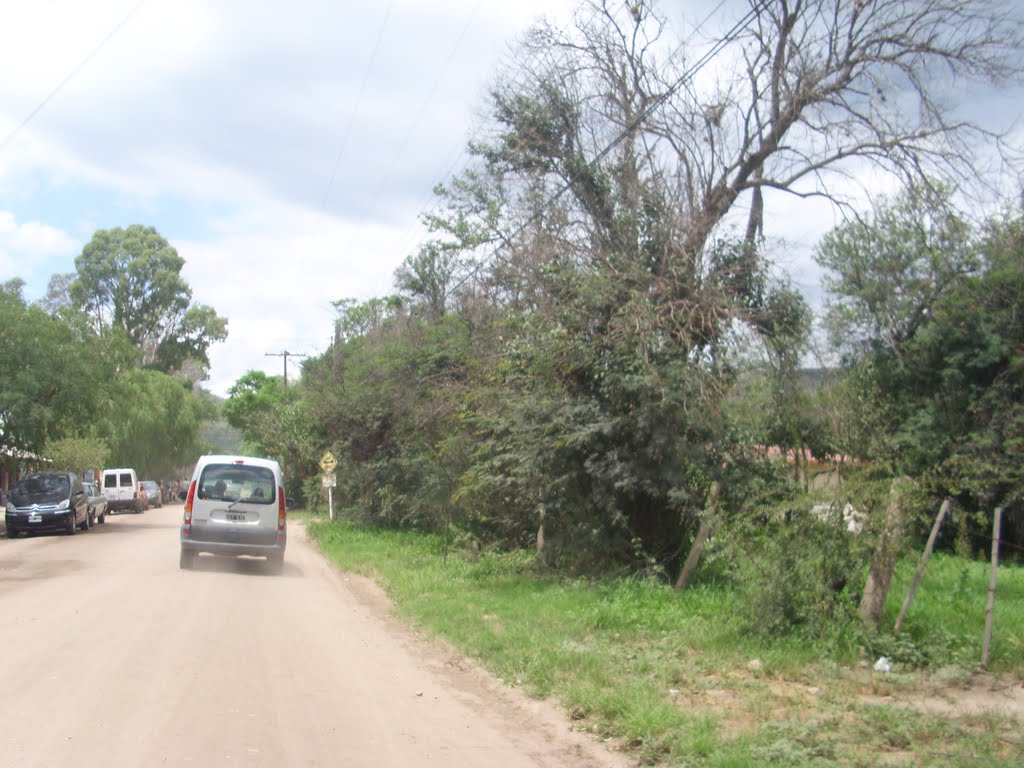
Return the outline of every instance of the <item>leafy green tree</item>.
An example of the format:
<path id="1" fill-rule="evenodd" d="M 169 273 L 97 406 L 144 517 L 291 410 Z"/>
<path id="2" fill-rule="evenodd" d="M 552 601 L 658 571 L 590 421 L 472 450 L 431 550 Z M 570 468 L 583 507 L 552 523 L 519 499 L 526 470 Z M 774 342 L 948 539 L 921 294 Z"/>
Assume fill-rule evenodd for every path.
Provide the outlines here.
<path id="1" fill-rule="evenodd" d="M 982 267 L 976 233 L 950 205 L 948 194 L 937 195 L 927 188 L 909 190 L 894 201 L 882 201 L 869 220 L 849 222 L 826 236 L 818 248 L 817 260 L 828 272 L 824 283 L 833 296 L 827 307 L 827 321 L 835 347 L 846 351 L 846 361 L 851 373 L 847 383 L 852 420 L 861 422 L 846 432 L 859 440 L 843 448 L 860 458 L 887 462 L 895 472 L 918 474 L 942 461 L 953 437 L 948 405 L 933 397 L 949 363 L 921 354 L 920 340 L 927 335 L 944 334 L 950 329 L 936 321 L 936 309 L 959 292 Z"/>
<path id="2" fill-rule="evenodd" d="M 8 448 L 25 450 L 41 454 L 47 442 L 64 437 L 88 437 L 94 435 L 94 422 L 101 409 L 103 392 L 112 377 L 110 371 L 93 351 L 95 343 L 82 329 L 25 302 L 21 294 L 22 281 L 11 281 L 0 287 L 0 390 L 0 443 Z"/>
<path id="3" fill-rule="evenodd" d="M 845 394 L 839 433 L 845 451 L 869 460 L 892 475 L 904 472 L 922 480 L 932 495 L 958 497 L 967 509 L 1016 508 L 1024 495 L 1024 388 L 1021 384 L 1024 301 L 1024 240 L 1020 213 L 997 219 L 984 228 L 971 227 L 940 201 L 909 195 L 883 207 L 872 222 L 847 226 L 826 239 L 827 265 L 834 273 L 830 286 L 838 292 L 830 319 L 847 351 L 845 377 L 836 391 Z"/>
<path id="4" fill-rule="evenodd" d="M 926 380 L 935 406 L 928 416 L 951 436 L 952 447 L 939 475 L 946 482 L 946 491 L 966 493 L 980 507 L 1002 506 L 1019 508 L 1024 496 L 1024 309 L 1024 219 L 1019 215 L 991 222 L 978 248 L 983 267 L 943 296 L 934 309 L 930 325 L 922 331 L 914 350 L 921 359 L 921 367 L 933 371 Z"/>
<path id="5" fill-rule="evenodd" d="M 178 476 L 182 468 L 191 465 L 205 449 L 200 436 L 203 422 L 214 415 L 212 409 L 194 394 L 189 383 L 153 370 L 131 369 L 117 377 L 115 386 L 108 391 L 108 405 L 104 411 L 102 428 L 110 447 L 110 461 L 118 466 L 130 466 L 136 468 L 140 475 L 158 479 Z"/>
<path id="6" fill-rule="evenodd" d="M 513 546 L 543 537 L 565 567 L 667 569 L 680 558 L 715 480 L 723 486 L 723 508 L 742 509 L 756 482 L 744 483 L 738 470 L 751 456 L 723 415 L 723 400 L 736 378 L 736 338 L 752 335 L 765 346 L 777 372 L 766 429 L 795 445 L 809 442 L 816 427 L 801 420 L 795 368 L 807 333 L 807 306 L 773 274 L 765 255 L 765 191 L 833 196 L 829 172 L 863 160 L 907 178 L 930 168 L 971 176 L 970 124 L 945 121 L 930 68 L 940 64 L 963 76 L 1004 83 L 1018 76 L 1013 55 L 1021 46 L 1012 15 L 993 17 L 987 0 L 863 4 L 846 0 L 774 1 L 752 8 L 756 21 L 722 42 L 732 60 L 745 62 L 710 88 L 694 88 L 687 56 L 670 56 L 669 27 L 648 2 L 625 5 L 586 1 L 567 30 L 543 22 L 532 29 L 493 89 L 489 124 L 470 141 L 473 166 L 438 189 L 441 207 L 425 218 L 433 238 L 395 276 L 402 301 L 343 305 L 332 355 L 308 363 L 302 385 L 317 425 L 357 470 L 360 503 L 379 519 L 423 525 L 435 520 L 413 496 L 415 486 L 431 488 L 429 506 L 450 511 L 479 537 Z M 748 201 L 747 226 L 741 238 L 729 236 L 728 223 Z M 898 105 L 886 97 L 895 81 L 907 87 Z"/>
<path id="7" fill-rule="evenodd" d="M 948 193 L 937 193 L 929 187 L 913 188 L 894 200 L 880 202 L 869 220 L 855 220 L 838 228 L 824 238 L 817 250 L 816 260 L 826 271 L 824 286 L 834 297 L 828 307 L 828 325 L 835 345 L 855 353 L 873 349 L 890 356 L 897 365 L 904 365 L 907 346 L 926 322 L 935 304 L 943 294 L 966 276 L 976 272 L 980 265 L 971 227 L 950 205 Z"/>
<path id="8" fill-rule="evenodd" d="M 226 338 L 228 322 L 211 308 L 191 303 L 191 290 L 180 274 L 184 261 L 170 244 L 152 227 L 133 225 L 125 229 L 98 230 L 75 261 L 77 276 L 68 289 L 69 297 L 92 318 L 96 332 L 103 338 L 122 333 L 137 351 L 139 364 L 167 372 L 180 369 L 188 359 L 209 367 L 208 350 L 211 344 Z"/>
<path id="9" fill-rule="evenodd" d="M 62 438 L 48 442 L 45 448 L 45 456 L 53 462 L 53 466 L 57 468 L 66 468 L 80 473 L 89 470 L 100 470 L 108 465 L 106 462 L 109 451 L 106 441 L 100 438 L 90 437 L 88 438 Z"/>
<path id="10" fill-rule="evenodd" d="M 307 403 L 297 387 L 284 387 L 282 379 L 251 370 L 239 378 L 229 391 L 229 396 L 222 409 L 229 424 L 241 431 L 246 452 L 256 455 L 272 457 L 281 463 L 288 477 L 290 493 L 300 490 L 304 476 L 315 468 L 315 463 L 322 449 L 318 441 Z"/>

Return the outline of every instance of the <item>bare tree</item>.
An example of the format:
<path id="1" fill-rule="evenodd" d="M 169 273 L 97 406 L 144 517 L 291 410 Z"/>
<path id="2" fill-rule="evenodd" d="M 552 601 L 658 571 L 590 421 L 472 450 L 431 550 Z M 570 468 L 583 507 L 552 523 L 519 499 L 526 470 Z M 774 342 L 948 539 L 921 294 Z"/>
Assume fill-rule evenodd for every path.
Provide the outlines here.
<path id="1" fill-rule="evenodd" d="M 683 251 L 692 253 L 703 247 L 713 229 L 741 194 L 771 188 L 801 195 L 824 195 L 840 202 L 826 172 L 849 174 L 857 169 L 857 161 L 865 161 L 909 181 L 931 178 L 978 179 L 973 162 L 978 141 L 991 144 L 999 139 L 989 128 L 953 116 L 950 101 L 975 83 L 1002 85 L 1019 78 L 1022 43 L 1019 5 L 1000 0 L 751 0 L 753 20 L 722 55 L 736 64 L 734 74 L 709 91 L 688 80 L 665 104 L 663 130 L 688 173 L 685 191 L 692 205 L 692 227 Z"/>
<path id="2" fill-rule="evenodd" d="M 588 235 L 583 258 L 604 259 L 606 265 L 623 272 L 622 254 L 644 257 L 644 266 L 658 281 L 666 310 L 677 314 L 701 273 L 715 266 L 704 261 L 718 229 L 741 201 L 749 216 L 744 236 L 752 244 L 764 231 L 762 192 L 776 190 L 803 197 L 823 196 L 842 206 L 850 202 L 843 191 L 864 172 L 883 171 L 905 181 L 987 182 L 977 162 L 981 147 L 1003 149 L 1000 136 L 990 127 L 956 116 L 952 101 L 972 88 L 1019 83 L 1024 37 L 1020 7 L 1009 0 L 748 0 L 746 13 L 733 28 L 711 42 L 714 55 L 702 57 L 691 36 L 673 48 L 666 22 L 648 1 L 625 3 L 591 0 L 581 7 L 572 29 L 564 30 L 542 23 L 526 38 L 517 67 L 496 91 L 496 115 L 503 131 L 487 159 L 503 159 L 502 172 L 524 178 L 547 177 L 550 190 L 569 192 Z M 670 205 L 674 217 L 662 216 L 656 243 L 643 228 L 644 219 Z"/>

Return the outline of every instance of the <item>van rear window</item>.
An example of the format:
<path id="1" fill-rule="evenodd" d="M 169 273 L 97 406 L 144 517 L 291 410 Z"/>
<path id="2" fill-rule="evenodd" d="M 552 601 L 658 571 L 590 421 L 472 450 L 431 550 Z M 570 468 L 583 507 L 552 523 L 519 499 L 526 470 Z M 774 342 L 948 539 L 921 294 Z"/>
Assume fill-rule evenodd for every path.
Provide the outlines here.
<path id="1" fill-rule="evenodd" d="M 121 487 L 133 487 L 132 477 L 131 473 L 121 473 L 120 478 L 120 483 Z"/>
<path id="2" fill-rule="evenodd" d="M 246 503 L 271 504 L 276 502 L 275 473 L 267 467 L 250 466 L 234 464 L 209 464 L 204 469 L 198 483 L 198 496 L 203 499 L 214 499 L 232 502 L 241 501 Z"/>

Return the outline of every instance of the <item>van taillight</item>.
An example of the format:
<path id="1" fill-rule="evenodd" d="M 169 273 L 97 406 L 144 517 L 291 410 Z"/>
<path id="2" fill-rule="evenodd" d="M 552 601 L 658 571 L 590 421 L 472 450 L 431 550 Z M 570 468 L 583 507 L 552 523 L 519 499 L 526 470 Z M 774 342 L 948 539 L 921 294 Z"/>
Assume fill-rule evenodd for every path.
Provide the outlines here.
<path id="1" fill-rule="evenodd" d="M 285 496 L 283 488 L 279 486 L 278 493 L 278 539 L 280 540 L 284 532 L 286 523 L 286 509 Z"/>
<path id="2" fill-rule="evenodd" d="M 191 519 L 197 484 L 194 480 L 190 485 L 184 508 L 184 513 L 182 533 L 183 536 L 190 536 Z"/>

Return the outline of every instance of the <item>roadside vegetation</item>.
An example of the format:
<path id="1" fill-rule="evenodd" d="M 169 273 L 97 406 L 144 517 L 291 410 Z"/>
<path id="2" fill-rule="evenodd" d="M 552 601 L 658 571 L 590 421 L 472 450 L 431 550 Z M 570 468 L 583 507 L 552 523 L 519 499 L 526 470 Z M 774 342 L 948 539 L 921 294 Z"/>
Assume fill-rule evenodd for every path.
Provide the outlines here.
<path id="1" fill-rule="evenodd" d="M 948 79 L 998 88 L 1019 83 L 1024 39 L 1019 9 L 988 0 L 870 3 L 841 0 L 771 1 L 747 5 L 747 21 L 719 39 L 722 60 L 745 65 L 697 73 L 695 43 L 653 4 L 584 3 L 565 29 L 538 22 L 494 81 L 486 120 L 470 139 L 467 168 L 438 186 L 436 204 L 423 216 L 431 236 L 396 270 L 394 294 L 368 300 L 338 299 L 333 345 L 322 356 L 306 358 L 294 387 L 257 373 L 240 380 L 226 405 L 227 419 L 261 450 L 283 458 L 311 509 L 327 507 L 316 461 L 328 449 L 338 461 L 332 500 L 340 519 L 311 526 L 322 546 L 339 564 L 380 578 L 404 614 L 531 693 L 556 695 L 581 724 L 620 741 L 648 762 L 675 765 L 1015 765 L 1021 761 L 1020 711 L 996 714 L 973 703 L 1021 686 L 1021 556 L 1024 551 L 1024 220 L 1016 194 L 1000 199 L 982 161 L 1010 148 L 1006 138 L 952 115 L 943 102 Z M 786 273 L 795 257 L 776 235 L 783 223 L 765 212 L 784 195 L 829 199 L 840 223 L 813 248 L 825 300 L 813 306 Z M 890 195 L 857 202 L 844 182 L 868 170 L 889 181 Z M 989 644 L 985 640 L 992 548 L 998 520 L 1000 566 Z M 920 563 L 923 577 L 899 630 L 896 619 Z M 935 554 L 923 561 L 932 529 Z"/>
<path id="2" fill-rule="evenodd" d="M 620 739 L 648 761 L 682 765 L 876 765 L 880 754 L 896 764 L 1020 764 L 1020 722 L 966 708 L 949 718 L 901 702 L 943 679 L 943 696 L 975 690 L 982 672 L 1021 684 L 1021 563 L 1024 541 L 1024 233 L 1014 137 L 949 108 L 951 93 L 1022 85 L 1024 22 L 1019 4 L 997 0 L 763 0 L 722 4 L 737 20 L 717 37 L 684 24 L 667 5 L 584 0 L 566 28 L 540 20 L 518 43 L 493 86 L 459 173 L 441 182 L 423 220 L 429 234 L 397 269 L 389 296 L 337 300 L 332 344 L 289 382 L 254 370 L 238 378 L 219 414 L 240 433 L 243 452 L 277 458 L 285 471 L 289 494 L 322 513 L 327 503 L 318 462 L 328 449 L 337 460 L 332 500 L 340 519 L 311 525 L 322 545 L 340 564 L 381 578 L 403 612 L 533 693 L 557 695 L 582 724 Z M 137 437 L 162 422 L 143 403 L 172 402 L 163 417 L 195 416 L 192 398 L 163 400 L 169 375 L 189 387 L 202 378 L 206 347 L 227 330 L 210 308 L 190 308 L 178 263 L 149 229 L 98 233 L 45 306 L 26 306 L 15 283 L 0 289 L 0 319 L 27 339 L 35 326 L 61 343 L 106 341 L 122 367 L 96 367 L 102 387 L 62 388 L 17 376 L 27 363 L 14 342 L 0 350 L 0 437 L 10 446 L 39 450 L 55 437 L 75 438 L 68 451 L 114 437 L 102 415 L 94 432 L 76 426 L 119 392 L 132 393 Z M 146 254 L 114 271 L 164 264 L 147 291 L 178 286 L 160 322 L 120 311 L 136 306 L 103 274 L 110 243 L 130 234 Z M 828 203 L 838 225 L 804 256 L 781 235 L 812 199 Z M 981 648 L 994 539 L 1001 567 L 988 654 Z M 895 615 L 934 530 L 934 553 L 901 628 Z M 825 275 L 813 303 L 788 271 L 806 255 Z M 80 344 L 73 359 L 92 371 Z M 858 186 L 890 191 L 868 199 Z M 883 655 L 894 671 L 873 671 Z"/>
<path id="3" fill-rule="evenodd" d="M 823 631 L 771 636 L 756 629 L 748 605 L 764 586 L 717 563 L 683 595 L 657 579 L 630 577 L 612 580 L 565 579 L 543 568 L 529 552 L 450 552 L 446 563 L 443 537 L 313 519 L 306 526 L 325 553 L 343 569 L 372 577 L 385 588 L 399 616 L 477 661 L 502 680 L 535 696 L 555 698 L 580 727 L 649 764 L 701 766 L 1019 765 L 1024 753 L 1020 727 L 1024 697 L 1006 698 L 1024 676 L 1024 567 L 1006 568 L 1001 575 L 991 678 L 970 688 L 981 655 L 988 563 L 939 554 L 927 572 L 903 634 L 871 633 L 851 616 Z M 901 561 L 884 622 L 891 627 L 916 564 L 910 558 Z M 880 654 L 889 654 L 892 672 L 876 672 L 872 667 Z M 975 707 L 971 692 L 991 709 Z"/>
<path id="4" fill-rule="evenodd" d="M 75 260 L 75 272 L 52 276 L 46 297 L 32 304 L 23 297 L 23 282 L 16 278 L 0 285 L 0 458 L 15 473 L 52 462 L 53 467 L 81 472 L 111 466 L 134 466 L 142 477 L 171 478 L 193 461 L 206 445 L 200 434 L 204 422 L 217 414 L 217 403 L 199 394 L 195 386 L 207 376 L 209 346 L 226 337 L 228 323 L 209 307 L 193 303 L 191 291 L 180 274 L 185 262 L 154 228 L 136 225 L 97 231 Z"/>

